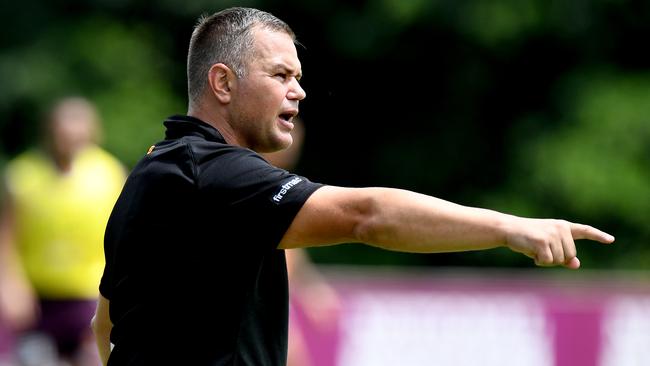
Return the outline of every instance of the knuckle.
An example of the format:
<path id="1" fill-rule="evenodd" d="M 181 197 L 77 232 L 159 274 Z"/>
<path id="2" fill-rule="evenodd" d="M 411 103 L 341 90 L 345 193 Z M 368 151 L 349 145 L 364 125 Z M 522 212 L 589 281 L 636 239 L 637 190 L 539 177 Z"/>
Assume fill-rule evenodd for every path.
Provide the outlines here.
<path id="1" fill-rule="evenodd" d="M 583 230 L 586 233 L 591 234 L 595 234 L 599 232 L 599 230 L 593 227 L 588 225 L 584 225 Z"/>
<path id="2" fill-rule="evenodd" d="M 570 224 L 568 221 L 564 220 L 555 220 L 553 221 L 555 229 L 558 233 L 560 233 L 570 231 Z"/>
<path id="3" fill-rule="evenodd" d="M 546 235 L 539 235 L 541 236 L 536 236 L 531 239 L 531 241 L 536 247 L 541 248 L 539 249 L 548 247 L 551 241 L 550 241 L 548 236 Z"/>
<path id="4" fill-rule="evenodd" d="M 577 253 L 573 252 L 574 253 L 569 253 L 565 254 L 564 262 L 568 262 L 569 261 L 577 256 Z"/>
<path id="5" fill-rule="evenodd" d="M 565 220 L 562 220 L 561 222 L 561 226 L 563 231 L 569 233 L 571 233 L 571 223 Z"/>
<path id="6" fill-rule="evenodd" d="M 553 258 L 551 254 L 545 251 L 541 251 L 543 252 L 539 252 L 536 256 L 536 263 L 539 265 L 548 265 L 552 263 L 553 263 Z"/>
<path id="7" fill-rule="evenodd" d="M 564 263 L 565 259 L 565 254 L 563 249 L 561 245 L 553 247 L 553 257 L 552 259 L 554 264 L 560 264 Z"/>
<path id="8" fill-rule="evenodd" d="M 567 248 L 569 249 L 565 250 L 565 257 L 567 257 L 567 259 L 570 259 L 577 256 L 577 250 L 574 248 Z"/>

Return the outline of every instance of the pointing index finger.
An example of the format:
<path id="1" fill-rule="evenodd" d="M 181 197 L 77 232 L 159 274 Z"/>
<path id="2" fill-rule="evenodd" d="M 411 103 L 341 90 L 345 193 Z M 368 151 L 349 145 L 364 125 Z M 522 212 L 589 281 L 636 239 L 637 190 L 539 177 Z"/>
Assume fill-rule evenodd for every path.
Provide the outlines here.
<path id="1" fill-rule="evenodd" d="M 572 223 L 570 225 L 571 229 L 571 233 L 574 240 L 586 239 L 596 241 L 607 244 L 614 242 L 615 238 L 611 235 L 588 225 Z"/>

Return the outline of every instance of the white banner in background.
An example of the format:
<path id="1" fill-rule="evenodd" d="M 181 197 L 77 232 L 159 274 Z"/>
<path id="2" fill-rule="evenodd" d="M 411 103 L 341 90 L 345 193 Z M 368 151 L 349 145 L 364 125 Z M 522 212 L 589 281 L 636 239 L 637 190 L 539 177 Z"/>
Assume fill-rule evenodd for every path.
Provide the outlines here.
<path id="1" fill-rule="evenodd" d="M 457 366 L 476 366 L 479 359 L 481 366 L 550 366 L 554 365 L 553 331 L 548 328 L 543 307 L 536 298 L 510 294 L 492 294 L 436 293 L 375 292 L 364 294 L 356 294 L 346 311 L 345 320 L 341 325 L 342 337 L 338 366 L 396 366 L 452 365 Z"/>
<path id="2" fill-rule="evenodd" d="M 650 297 L 637 297 L 627 296 L 612 301 L 608 306 L 604 316 L 603 333 L 603 342 L 601 366 L 645 366 L 650 365 Z"/>

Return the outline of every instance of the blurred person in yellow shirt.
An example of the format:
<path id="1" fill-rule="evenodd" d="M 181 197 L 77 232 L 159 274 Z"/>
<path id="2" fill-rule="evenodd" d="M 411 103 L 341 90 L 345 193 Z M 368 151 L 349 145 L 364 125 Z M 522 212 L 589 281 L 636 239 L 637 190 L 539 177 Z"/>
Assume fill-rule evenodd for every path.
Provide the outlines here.
<path id="1" fill-rule="evenodd" d="M 98 296 L 97 287 L 104 266 L 103 235 L 108 217 L 125 180 L 125 170 L 118 160 L 96 145 L 101 128 L 98 114 L 93 104 L 78 96 L 58 100 L 45 118 L 43 145 L 25 152 L 8 163 L 4 176 L 4 196 L 0 220 L 0 319 L 17 334 L 46 336 L 54 342 L 60 358 L 70 365 L 86 365 L 89 361 L 85 350 L 94 348 L 89 326 Z"/>

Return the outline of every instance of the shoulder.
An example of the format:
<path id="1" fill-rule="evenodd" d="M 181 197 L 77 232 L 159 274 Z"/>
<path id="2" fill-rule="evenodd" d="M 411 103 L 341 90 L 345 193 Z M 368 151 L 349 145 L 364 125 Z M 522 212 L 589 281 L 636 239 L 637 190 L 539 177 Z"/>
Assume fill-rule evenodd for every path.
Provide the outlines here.
<path id="1" fill-rule="evenodd" d="M 129 177 L 129 181 L 145 182 L 150 185 L 156 182 L 165 182 L 170 179 L 174 181 L 196 184 L 198 178 L 206 166 L 220 162 L 233 154 L 234 150 L 228 145 L 205 140 L 197 136 L 183 136 L 179 138 L 162 140 L 152 145 L 131 172 Z"/>
<path id="2" fill-rule="evenodd" d="M 74 160 L 72 172 L 67 175 L 67 180 L 84 187 L 88 190 L 101 194 L 109 192 L 116 192 L 120 190 L 126 178 L 126 170 L 116 157 L 97 146 L 89 146 L 78 153 Z M 59 175 L 59 179 L 64 179 L 63 176 Z"/>
<path id="3" fill-rule="evenodd" d="M 195 156 L 198 168 L 198 174 L 200 178 L 212 181 L 218 181 L 222 179 L 234 179 L 238 180 L 244 177 L 252 175 L 260 179 L 269 174 L 275 171 L 284 171 L 271 165 L 261 156 L 252 150 L 236 146 L 218 143 L 208 142 L 209 145 L 198 146 Z"/>
<path id="4" fill-rule="evenodd" d="M 98 168 L 109 171 L 118 176 L 125 174 L 125 169 L 122 163 L 112 154 L 98 146 L 91 146 L 83 151 L 78 158 L 77 161 L 83 166 Z"/>
<path id="5" fill-rule="evenodd" d="M 7 170 L 15 170 L 27 167 L 34 166 L 42 165 L 46 163 L 46 157 L 39 149 L 33 148 L 22 153 L 17 156 L 8 162 L 7 166 Z"/>
<path id="6" fill-rule="evenodd" d="M 14 195 L 20 192 L 28 192 L 32 187 L 36 187 L 43 182 L 51 181 L 55 175 L 54 167 L 48 157 L 40 150 L 35 148 L 20 154 L 7 163 L 4 173 L 4 185 L 9 194 Z"/>
<path id="7" fill-rule="evenodd" d="M 99 146 L 90 146 L 83 151 L 80 158 L 92 159 L 100 163 L 113 164 L 120 164 L 118 159 L 113 155 Z"/>
<path id="8" fill-rule="evenodd" d="M 198 139 L 188 137 L 183 139 L 187 141 L 189 151 L 197 167 L 197 174 L 201 177 L 215 178 L 215 176 L 234 175 L 240 174 L 246 171 L 264 169 L 278 169 L 273 167 L 263 158 L 255 152 L 249 149 L 223 143 Z"/>
<path id="9" fill-rule="evenodd" d="M 21 182 L 28 180 L 36 175 L 45 174 L 52 170 L 51 162 L 47 158 L 44 153 L 36 149 L 31 149 L 22 153 L 7 163 L 4 174 L 4 177 L 9 188 L 13 184 L 21 185 Z"/>

